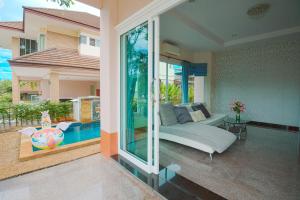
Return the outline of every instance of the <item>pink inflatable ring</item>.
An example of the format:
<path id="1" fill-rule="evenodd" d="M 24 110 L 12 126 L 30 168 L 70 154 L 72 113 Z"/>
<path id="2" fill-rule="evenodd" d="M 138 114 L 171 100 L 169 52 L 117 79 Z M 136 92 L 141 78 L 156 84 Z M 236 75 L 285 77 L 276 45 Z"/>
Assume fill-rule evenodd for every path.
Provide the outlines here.
<path id="1" fill-rule="evenodd" d="M 31 138 L 33 146 L 39 149 L 52 149 L 58 146 L 62 143 L 64 139 L 64 135 L 62 131 L 58 129 L 54 128 L 45 128 L 47 129 L 43 129 L 39 130 L 33 134 Z"/>

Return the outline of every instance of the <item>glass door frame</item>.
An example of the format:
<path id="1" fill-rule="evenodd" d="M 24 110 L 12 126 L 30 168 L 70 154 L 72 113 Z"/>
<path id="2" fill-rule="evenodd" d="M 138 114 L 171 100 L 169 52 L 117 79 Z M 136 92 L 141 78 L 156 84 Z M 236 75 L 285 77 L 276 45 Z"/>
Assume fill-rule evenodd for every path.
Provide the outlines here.
<path id="1" fill-rule="evenodd" d="M 159 17 L 152 17 L 154 18 L 149 18 L 145 21 L 138 24 L 133 24 L 125 29 L 119 32 L 118 33 L 119 65 L 120 75 L 119 93 L 120 95 L 119 100 L 120 110 L 119 108 L 118 143 L 118 153 L 125 158 L 143 170 L 148 173 L 152 173 L 159 174 L 159 115 L 158 117 L 159 109 L 159 69 Z M 125 103 L 121 101 L 121 90 L 126 90 L 126 84 L 123 84 L 126 77 L 125 70 L 121 70 L 121 63 L 125 63 L 124 60 L 121 62 L 122 57 L 121 55 L 123 50 L 121 45 L 122 35 L 126 33 L 132 29 L 144 23 L 148 23 L 148 113 L 147 148 L 147 162 L 143 161 L 127 151 L 123 150 L 121 146 L 122 139 L 124 142 L 127 134 L 121 133 L 122 129 L 126 124 L 120 124 L 125 121 L 120 119 L 125 117 L 126 111 L 121 112 L 121 109 L 124 109 L 123 103 Z"/>

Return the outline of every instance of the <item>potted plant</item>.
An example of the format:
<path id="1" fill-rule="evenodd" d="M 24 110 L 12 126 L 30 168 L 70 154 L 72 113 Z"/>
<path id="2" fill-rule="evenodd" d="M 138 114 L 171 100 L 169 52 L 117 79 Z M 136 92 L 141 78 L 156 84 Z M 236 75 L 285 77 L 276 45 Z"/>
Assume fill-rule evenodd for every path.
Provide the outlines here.
<path id="1" fill-rule="evenodd" d="M 235 112 L 236 116 L 236 121 L 239 122 L 240 122 L 240 113 L 245 112 L 246 108 L 245 109 L 245 104 L 240 101 L 237 100 L 235 101 L 231 104 L 231 110 Z"/>

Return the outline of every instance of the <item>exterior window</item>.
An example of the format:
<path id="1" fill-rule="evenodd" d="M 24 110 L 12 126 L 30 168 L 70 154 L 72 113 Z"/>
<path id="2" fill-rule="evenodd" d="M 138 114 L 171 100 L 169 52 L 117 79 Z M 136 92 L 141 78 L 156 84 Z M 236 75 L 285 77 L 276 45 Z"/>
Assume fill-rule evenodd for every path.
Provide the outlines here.
<path id="1" fill-rule="evenodd" d="M 37 42 L 36 40 L 32 40 L 28 39 L 20 38 L 20 54 L 21 56 L 27 54 L 33 53 L 37 51 Z"/>
<path id="2" fill-rule="evenodd" d="M 80 36 L 80 44 L 87 44 L 87 36 L 81 35 Z"/>
<path id="3" fill-rule="evenodd" d="M 96 44 L 96 40 L 94 38 L 90 38 L 89 42 L 90 44 L 90 46 L 94 46 L 95 48 Z"/>
<path id="4" fill-rule="evenodd" d="M 100 47 L 100 40 L 98 39 L 96 39 L 96 47 Z"/>
<path id="5" fill-rule="evenodd" d="M 45 35 L 44 34 L 40 34 L 39 41 L 39 50 L 41 51 L 45 49 Z"/>

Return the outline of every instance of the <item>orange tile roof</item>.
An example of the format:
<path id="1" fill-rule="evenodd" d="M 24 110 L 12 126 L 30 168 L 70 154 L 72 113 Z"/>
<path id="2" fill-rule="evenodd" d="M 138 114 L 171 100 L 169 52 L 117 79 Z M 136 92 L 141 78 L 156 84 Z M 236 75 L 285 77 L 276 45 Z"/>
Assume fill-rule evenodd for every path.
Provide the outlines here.
<path id="1" fill-rule="evenodd" d="M 73 68 L 84 69 L 99 70 L 100 68 L 100 59 L 97 57 L 81 55 L 79 54 L 78 50 L 70 49 L 64 49 L 52 48 L 46 50 L 33 53 L 18 57 L 13 59 L 9 61 L 11 65 L 20 66 L 29 66 L 52 67 L 68 67 Z"/>
<path id="2" fill-rule="evenodd" d="M 24 11 L 26 12 L 27 11 L 32 12 L 37 14 L 46 15 L 50 17 L 52 16 L 53 17 L 64 20 L 72 22 L 91 27 L 98 29 L 100 29 L 100 17 L 95 16 L 84 12 L 73 11 L 67 10 L 54 9 L 44 8 L 28 7 L 24 7 Z"/>
<path id="3" fill-rule="evenodd" d="M 23 22 L 21 21 L 7 21 L 3 22 L 0 22 L 0 26 L 8 28 L 15 29 L 23 30 Z"/>

